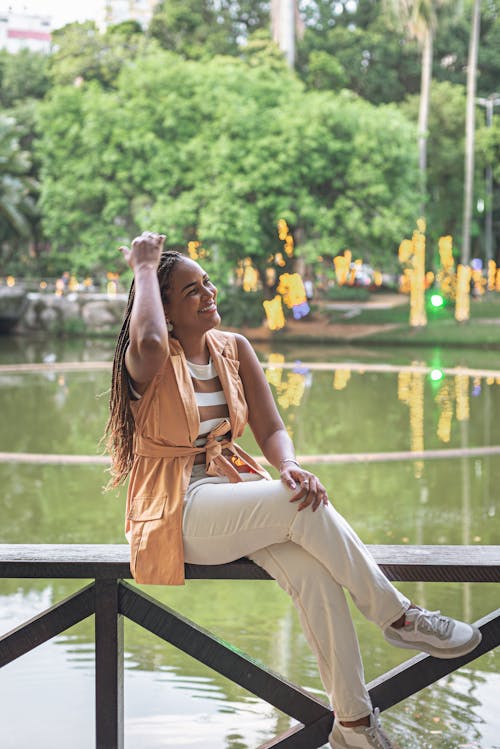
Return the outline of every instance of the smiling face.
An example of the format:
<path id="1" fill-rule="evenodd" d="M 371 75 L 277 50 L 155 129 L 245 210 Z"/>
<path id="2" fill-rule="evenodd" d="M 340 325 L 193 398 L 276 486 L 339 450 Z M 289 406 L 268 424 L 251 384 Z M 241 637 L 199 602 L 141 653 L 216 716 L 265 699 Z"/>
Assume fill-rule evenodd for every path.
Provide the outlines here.
<path id="1" fill-rule="evenodd" d="M 217 290 L 204 270 L 194 261 L 188 258 L 181 258 L 174 267 L 166 296 L 166 301 L 164 306 L 167 319 L 173 324 L 176 337 L 181 337 L 187 334 L 203 333 L 217 326 L 220 322 L 216 304 Z"/>

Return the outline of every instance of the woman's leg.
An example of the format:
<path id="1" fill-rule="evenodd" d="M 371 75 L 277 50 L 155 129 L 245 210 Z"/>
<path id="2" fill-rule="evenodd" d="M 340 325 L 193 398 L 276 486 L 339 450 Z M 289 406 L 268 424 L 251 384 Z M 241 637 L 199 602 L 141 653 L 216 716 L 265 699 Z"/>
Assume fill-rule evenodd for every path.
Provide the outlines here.
<path id="1" fill-rule="evenodd" d="M 293 493 L 279 481 L 259 480 L 233 484 L 223 483 L 198 485 L 186 495 L 183 525 L 184 547 L 186 561 L 210 564 L 225 563 L 239 557 L 251 555 L 260 549 L 287 541 L 293 541 L 323 565 L 336 583 L 348 589 L 357 605 L 365 616 L 383 628 L 398 619 L 411 603 L 395 589 L 378 567 L 364 545 L 340 514 L 331 506 L 320 507 L 315 513 L 309 508 L 299 512 L 296 504 L 288 502 Z"/>
<path id="2" fill-rule="evenodd" d="M 284 542 L 261 549 L 251 554 L 250 558 L 267 571 L 291 597 L 298 613 L 305 636 L 317 661 L 323 686 L 334 708 L 336 717 L 339 721 L 354 721 L 368 715 L 373 708 L 365 685 L 362 661 L 357 638 L 343 589 L 332 578 L 324 566 L 307 552 L 292 542 Z"/>

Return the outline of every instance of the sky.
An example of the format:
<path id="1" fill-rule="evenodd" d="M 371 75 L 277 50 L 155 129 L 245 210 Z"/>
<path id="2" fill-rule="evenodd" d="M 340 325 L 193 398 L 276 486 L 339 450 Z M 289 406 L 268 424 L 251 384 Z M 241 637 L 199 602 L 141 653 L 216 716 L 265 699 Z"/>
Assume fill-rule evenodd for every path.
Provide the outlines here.
<path id="1" fill-rule="evenodd" d="M 10 8 L 14 11 L 23 12 L 33 12 L 38 15 L 48 15 L 52 17 L 52 27 L 57 28 L 69 22 L 76 21 L 81 21 L 89 19 L 98 20 L 102 17 L 103 13 L 104 0 L 0 0 L 0 10 L 5 10 Z"/>

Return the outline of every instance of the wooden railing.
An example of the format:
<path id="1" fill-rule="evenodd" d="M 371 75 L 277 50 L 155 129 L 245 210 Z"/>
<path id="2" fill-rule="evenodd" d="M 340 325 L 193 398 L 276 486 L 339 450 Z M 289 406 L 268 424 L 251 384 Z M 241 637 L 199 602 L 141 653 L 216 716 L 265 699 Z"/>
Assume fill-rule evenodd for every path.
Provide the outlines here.
<path id="1" fill-rule="evenodd" d="M 142 589 L 123 581 L 130 577 L 129 548 L 125 545 L 0 545 L 0 578 L 91 578 L 93 582 L 0 638 L 0 665 L 5 665 L 91 615 L 95 614 L 95 700 L 97 749 L 124 749 L 123 696 L 123 620 L 125 616 L 213 669 L 293 718 L 297 723 L 285 733 L 268 741 L 258 749 L 314 749 L 325 744 L 333 722 L 332 710 L 324 703 L 242 653 L 229 647 L 215 636 L 148 595 Z M 434 582 L 500 582 L 500 546 L 370 546 L 371 552 L 390 580 Z M 461 658 L 441 660 L 425 655 L 418 655 L 368 684 L 373 704 L 384 710 L 408 697 L 500 644 L 500 608 L 476 622 L 484 637 L 475 651 Z M 186 578 L 193 579 L 269 580 L 267 573 L 246 558 L 229 564 L 208 566 L 186 565 Z"/>

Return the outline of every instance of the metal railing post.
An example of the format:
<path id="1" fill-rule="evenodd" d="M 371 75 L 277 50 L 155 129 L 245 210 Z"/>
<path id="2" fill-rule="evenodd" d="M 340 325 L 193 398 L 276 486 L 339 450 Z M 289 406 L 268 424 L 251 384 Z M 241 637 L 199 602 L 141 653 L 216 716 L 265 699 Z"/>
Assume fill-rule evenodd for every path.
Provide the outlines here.
<path id="1" fill-rule="evenodd" d="M 123 690 L 124 674 L 123 651 L 123 616 L 119 613 L 118 600 L 118 591 L 119 581 L 115 579 L 96 579 L 95 584 L 95 696 L 96 718 L 96 749 L 124 749 L 124 699 Z"/>

